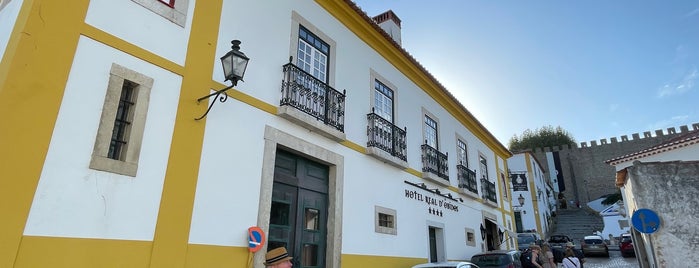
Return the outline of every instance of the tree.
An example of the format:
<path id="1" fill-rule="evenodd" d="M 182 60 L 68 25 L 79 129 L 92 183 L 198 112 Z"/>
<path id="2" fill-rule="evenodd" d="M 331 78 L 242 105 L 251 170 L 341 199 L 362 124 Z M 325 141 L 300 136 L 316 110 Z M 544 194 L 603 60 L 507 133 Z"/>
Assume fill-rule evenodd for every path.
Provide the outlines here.
<path id="1" fill-rule="evenodd" d="M 622 197 L 620 189 L 617 189 L 617 192 L 613 194 L 607 195 L 603 201 L 601 203 L 604 205 L 611 205 L 622 199 Z"/>
<path id="2" fill-rule="evenodd" d="M 509 142 L 509 150 L 514 152 L 529 149 L 545 147 L 552 147 L 562 145 L 574 145 L 577 143 L 570 133 L 559 126 L 555 128 L 549 125 L 548 126 L 544 126 L 533 131 L 529 129 L 526 129 L 521 136 L 514 135 Z"/>

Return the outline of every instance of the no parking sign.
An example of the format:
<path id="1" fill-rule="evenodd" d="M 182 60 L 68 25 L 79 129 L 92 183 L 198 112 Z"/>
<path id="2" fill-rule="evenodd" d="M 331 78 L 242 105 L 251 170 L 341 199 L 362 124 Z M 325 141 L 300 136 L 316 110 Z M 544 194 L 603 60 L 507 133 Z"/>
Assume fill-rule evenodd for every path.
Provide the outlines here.
<path id="1" fill-rule="evenodd" d="M 264 233 L 261 228 L 255 226 L 249 228 L 248 231 L 249 248 L 250 252 L 256 252 L 260 250 L 263 246 L 265 242 L 265 237 Z"/>

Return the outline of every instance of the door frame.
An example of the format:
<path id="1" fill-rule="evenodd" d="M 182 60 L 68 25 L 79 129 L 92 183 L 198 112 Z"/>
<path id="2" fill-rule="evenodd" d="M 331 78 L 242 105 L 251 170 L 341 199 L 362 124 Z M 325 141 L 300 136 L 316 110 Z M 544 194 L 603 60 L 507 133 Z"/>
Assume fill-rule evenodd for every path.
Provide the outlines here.
<path id="1" fill-rule="evenodd" d="M 326 267 L 339 268 L 341 255 L 342 212 L 344 163 L 344 157 L 336 153 L 323 148 L 317 145 L 267 125 L 264 132 L 264 149 L 262 162 L 261 180 L 257 224 L 265 233 L 269 232 L 270 211 L 272 199 L 272 193 L 274 178 L 274 167 L 277 149 L 282 148 L 288 151 L 295 152 L 309 159 L 328 165 L 328 204 L 326 254 L 325 261 Z M 265 244 L 259 254 L 254 254 L 254 267 L 261 268 L 264 261 L 264 253 L 268 250 Z"/>

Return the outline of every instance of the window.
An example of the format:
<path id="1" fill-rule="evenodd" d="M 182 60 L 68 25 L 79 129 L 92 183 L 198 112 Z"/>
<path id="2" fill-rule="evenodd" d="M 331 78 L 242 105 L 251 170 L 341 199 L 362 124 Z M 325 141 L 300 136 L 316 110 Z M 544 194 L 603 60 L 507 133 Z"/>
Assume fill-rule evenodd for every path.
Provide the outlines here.
<path id="1" fill-rule="evenodd" d="M 189 6 L 189 0 L 131 0 L 134 2 L 171 21 L 179 26 L 184 27 L 186 22 L 187 10 Z"/>
<path id="2" fill-rule="evenodd" d="M 397 234 L 397 224 L 396 219 L 397 219 L 395 210 L 382 207 L 378 206 L 375 206 L 375 232 L 380 233 L 395 235 Z"/>
<path id="3" fill-rule="evenodd" d="M 110 145 L 107 157 L 111 159 L 123 161 L 125 160 L 125 154 L 128 143 L 128 135 L 131 131 L 133 112 L 135 103 L 134 96 L 134 91 L 139 84 L 126 80 L 123 83 L 120 96 L 119 103 L 114 123 Z"/>
<path id="4" fill-rule="evenodd" d="M 480 173 L 483 177 L 481 178 L 488 180 L 487 162 L 487 160 L 481 155 L 479 155 L 479 159 Z"/>
<path id="5" fill-rule="evenodd" d="M 504 173 L 501 172 L 500 174 L 501 182 L 502 188 L 503 186 L 502 192 L 505 199 L 509 198 L 508 197 L 507 183 L 506 182 Z"/>
<path id="6" fill-rule="evenodd" d="M 299 26 L 299 36 L 297 58 L 297 66 L 323 82 L 327 83 L 328 59 L 330 48 L 328 44 L 302 26 Z"/>
<path id="7" fill-rule="evenodd" d="M 153 79 L 119 65 L 112 64 L 106 95 L 90 165 L 91 169 L 100 170 L 135 177 L 137 172 L 139 158 L 149 100 Z"/>
<path id="8" fill-rule="evenodd" d="M 291 19 L 291 41 L 289 55 L 294 57 L 294 64 L 298 67 L 330 86 L 334 86 L 334 74 L 335 68 L 334 63 L 336 42 L 322 31 L 320 28 L 316 27 L 309 21 L 296 12 L 292 10 Z"/>
<path id="9" fill-rule="evenodd" d="M 468 168 L 468 163 L 467 148 L 466 143 L 459 139 L 457 139 L 457 163 L 464 166 Z"/>
<path id="10" fill-rule="evenodd" d="M 375 113 L 388 121 L 393 123 L 393 90 L 392 90 L 377 79 L 374 79 L 374 113 Z"/>
<path id="11" fill-rule="evenodd" d="M 438 147 L 437 134 L 438 136 L 437 129 L 437 122 L 430 117 L 429 115 L 425 115 L 425 143 L 435 149 L 439 149 Z"/>
<path id="12" fill-rule="evenodd" d="M 465 228 L 466 238 L 466 244 L 470 246 L 476 246 L 475 234 L 475 230 L 470 228 Z"/>

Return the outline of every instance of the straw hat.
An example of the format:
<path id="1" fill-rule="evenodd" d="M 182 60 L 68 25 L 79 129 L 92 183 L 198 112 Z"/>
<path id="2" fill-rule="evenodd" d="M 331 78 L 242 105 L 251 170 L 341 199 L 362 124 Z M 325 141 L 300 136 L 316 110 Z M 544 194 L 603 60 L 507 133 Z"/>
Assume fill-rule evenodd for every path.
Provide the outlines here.
<path id="1" fill-rule="evenodd" d="M 566 247 L 575 247 L 575 245 L 571 242 L 567 242 L 566 245 Z"/>
<path id="2" fill-rule="evenodd" d="M 293 259 L 293 257 L 289 256 L 288 252 L 287 251 L 284 247 L 278 247 L 267 252 L 265 257 L 266 261 L 265 260 L 264 265 L 269 266 L 275 265 L 285 261 Z"/>

